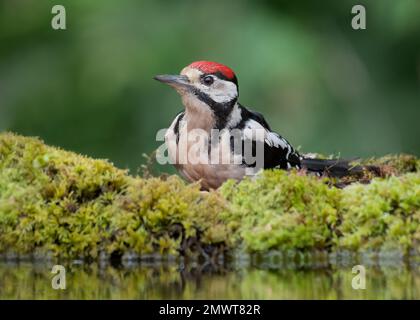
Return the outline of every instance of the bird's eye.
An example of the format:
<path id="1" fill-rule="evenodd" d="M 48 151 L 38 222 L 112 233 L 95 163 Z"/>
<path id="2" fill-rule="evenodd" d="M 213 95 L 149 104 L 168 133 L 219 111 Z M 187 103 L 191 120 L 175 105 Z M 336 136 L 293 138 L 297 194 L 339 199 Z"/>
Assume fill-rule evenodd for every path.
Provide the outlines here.
<path id="1" fill-rule="evenodd" d="M 213 84 L 214 80 L 212 76 L 205 76 L 205 78 L 204 76 L 202 80 L 203 84 L 204 84 L 208 86 L 211 86 L 209 85 Z"/>

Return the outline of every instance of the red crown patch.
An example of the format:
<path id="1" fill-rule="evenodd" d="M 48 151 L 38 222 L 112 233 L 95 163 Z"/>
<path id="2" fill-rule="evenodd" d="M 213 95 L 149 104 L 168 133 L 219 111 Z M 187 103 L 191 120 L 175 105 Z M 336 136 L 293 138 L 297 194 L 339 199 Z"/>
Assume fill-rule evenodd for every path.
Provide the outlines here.
<path id="1" fill-rule="evenodd" d="M 198 69 L 205 73 L 216 73 L 218 72 L 222 74 L 228 79 L 232 79 L 236 76 L 232 69 L 222 64 L 214 62 L 208 61 L 197 61 L 190 64 L 189 67 L 193 68 Z"/>

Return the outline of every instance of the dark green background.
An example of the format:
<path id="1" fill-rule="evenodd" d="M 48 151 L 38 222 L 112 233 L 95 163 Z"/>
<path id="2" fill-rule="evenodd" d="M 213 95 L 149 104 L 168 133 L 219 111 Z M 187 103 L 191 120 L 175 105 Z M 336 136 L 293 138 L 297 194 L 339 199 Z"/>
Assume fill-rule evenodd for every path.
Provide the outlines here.
<path id="1" fill-rule="evenodd" d="M 135 171 L 143 161 L 141 153 L 150 153 L 160 145 L 154 140 L 157 130 L 167 127 L 182 105 L 175 92 L 151 79 L 155 74 L 179 72 L 184 66 L 195 60 L 214 60 L 231 66 L 239 77 L 241 103 L 265 114 L 272 127 L 305 152 L 318 152 L 346 157 L 379 155 L 404 152 L 420 155 L 420 0 L 330 1 L 320 3 L 313 1 L 214 1 L 63 0 L 59 1 L 37 0 L 0 0 L 0 131 L 9 130 L 22 134 L 40 136 L 48 143 L 96 157 L 108 158 L 119 166 Z M 367 31 L 354 31 L 351 27 L 351 7 L 360 3 L 365 4 L 367 12 Z M 67 10 L 67 31 L 54 31 L 51 27 L 51 9 L 54 4 L 63 4 Z"/>

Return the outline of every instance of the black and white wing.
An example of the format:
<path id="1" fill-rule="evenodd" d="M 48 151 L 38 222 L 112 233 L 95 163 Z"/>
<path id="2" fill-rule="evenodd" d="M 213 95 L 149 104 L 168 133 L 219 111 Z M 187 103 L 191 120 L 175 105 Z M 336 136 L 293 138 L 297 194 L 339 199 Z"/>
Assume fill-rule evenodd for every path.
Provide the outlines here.
<path id="1" fill-rule="evenodd" d="M 284 138 L 275 132 L 272 131 L 264 118 L 261 114 L 245 109 L 247 108 L 242 107 L 242 120 L 240 125 L 244 132 L 244 136 L 248 139 L 258 139 L 259 141 L 264 143 L 264 168 L 279 168 L 283 169 L 300 168 L 300 162 L 301 158 L 297 151 L 295 151 L 291 144 Z M 259 136 L 251 134 L 258 131 L 263 133 Z M 264 142 L 260 140 L 264 138 Z"/>

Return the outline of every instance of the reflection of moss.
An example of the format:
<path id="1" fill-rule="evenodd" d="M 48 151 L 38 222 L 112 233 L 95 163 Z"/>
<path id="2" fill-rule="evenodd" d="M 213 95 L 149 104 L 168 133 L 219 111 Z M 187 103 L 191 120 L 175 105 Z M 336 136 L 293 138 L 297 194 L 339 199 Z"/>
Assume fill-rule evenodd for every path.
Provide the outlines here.
<path id="1" fill-rule="evenodd" d="M 137 265 L 127 268 L 116 268 L 94 264 L 84 265 L 64 265 L 66 269 L 66 290 L 55 290 L 51 288 L 51 264 L 0 264 L 0 299 L 123 299 L 321 299 L 420 299 L 420 273 L 418 268 L 410 268 L 403 265 L 390 267 L 367 266 L 366 290 L 354 290 L 351 285 L 354 275 L 351 271 L 351 265 L 344 268 L 289 268 L 286 264 L 275 270 L 250 268 L 241 269 L 203 270 L 187 264 L 181 271 L 177 264 L 145 266 Z"/>
<path id="2" fill-rule="evenodd" d="M 419 160 L 409 156 L 390 157 L 369 161 L 387 169 L 385 178 L 376 178 L 369 184 L 353 184 L 343 189 L 328 186 L 328 180 L 305 175 L 300 172 L 266 171 L 254 180 L 246 179 L 240 183 L 228 182 L 218 191 L 201 192 L 196 184 L 188 185 L 174 175 L 166 179 L 133 177 L 104 160 L 95 160 L 44 145 L 40 140 L 6 133 L 0 135 L 0 252 L 37 253 L 50 253 L 63 257 L 85 257 L 96 258 L 103 252 L 117 257 L 124 253 L 146 254 L 155 252 L 172 254 L 183 253 L 209 255 L 237 246 L 253 252 L 265 252 L 271 249 L 321 249 L 395 247 L 405 249 L 418 249 L 420 237 L 420 187 Z"/>

